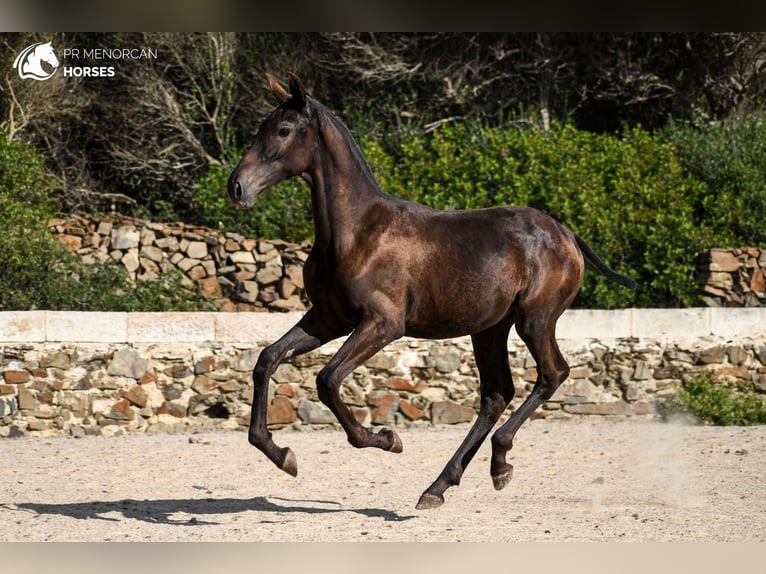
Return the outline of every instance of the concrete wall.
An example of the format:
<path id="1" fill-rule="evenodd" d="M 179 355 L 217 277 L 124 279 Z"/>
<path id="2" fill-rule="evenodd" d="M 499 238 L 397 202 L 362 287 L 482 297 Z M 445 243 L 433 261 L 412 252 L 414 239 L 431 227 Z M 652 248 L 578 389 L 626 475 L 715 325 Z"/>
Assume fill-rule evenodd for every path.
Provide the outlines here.
<path id="1" fill-rule="evenodd" d="M 78 313 L 51 311 L 0 312 L 0 436 L 111 434 L 130 432 L 172 432 L 211 428 L 246 428 L 252 399 L 251 372 L 260 349 L 277 338 L 299 319 L 301 313 Z M 685 309 L 568 310 L 558 323 L 558 338 L 573 373 L 537 416 L 568 417 L 590 414 L 617 416 L 655 416 L 659 405 L 673 395 L 678 384 L 697 373 L 710 370 L 716 377 L 751 380 L 766 390 L 766 308 L 699 308 Z M 363 424 L 398 426 L 460 423 L 472 420 L 478 404 L 478 382 L 469 337 L 440 342 L 404 339 L 390 345 L 344 381 L 343 398 Z M 308 355 L 293 358 L 278 370 L 270 385 L 269 421 L 272 428 L 328 426 L 335 420 L 317 399 L 314 377 L 342 341 L 336 341 Z M 509 359 L 517 392 L 512 409 L 530 392 L 536 377 L 535 363 L 514 333 L 509 340 Z"/>

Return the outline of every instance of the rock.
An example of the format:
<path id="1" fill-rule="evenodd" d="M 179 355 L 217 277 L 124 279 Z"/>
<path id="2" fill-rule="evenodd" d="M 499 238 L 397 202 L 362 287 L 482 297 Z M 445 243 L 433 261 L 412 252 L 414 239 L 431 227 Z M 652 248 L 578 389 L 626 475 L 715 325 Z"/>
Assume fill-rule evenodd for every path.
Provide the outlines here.
<path id="1" fill-rule="evenodd" d="M 30 410 L 34 409 L 37 405 L 37 399 L 35 394 L 31 390 L 21 385 L 18 389 L 17 401 L 18 403 L 18 408 L 22 410 Z"/>
<path id="2" fill-rule="evenodd" d="M 719 363 L 723 361 L 725 354 L 725 349 L 721 346 L 717 346 L 701 350 L 697 356 L 698 363 L 706 364 Z"/>
<path id="3" fill-rule="evenodd" d="M 168 414 L 178 418 L 182 418 L 186 416 L 187 410 L 185 406 L 173 401 L 165 401 L 158 410 L 158 414 Z"/>
<path id="4" fill-rule="evenodd" d="M 141 408 L 145 407 L 147 404 L 148 396 L 146 391 L 140 386 L 136 385 L 127 390 L 128 391 L 123 391 L 122 396 L 126 399 L 131 403 Z"/>
<path id="5" fill-rule="evenodd" d="M 111 361 L 107 369 L 107 374 L 114 377 L 126 377 L 140 380 L 144 375 L 148 367 L 148 361 L 142 358 L 138 352 L 128 347 L 123 347 L 115 352 Z"/>
<path id="6" fill-rule="evenodd" d="M 736 345 L 731 345 L 726 348 L 726 354 L 730 363 L 734 365 L 742 365 L 747 359 L 747 352 L 742 346 Z"/>
<path id="7" fill-rule="evenodd" d="M 454 424 L 472 421 L 475 413 L 473 408 L 458 404 L 451 401 L 438 401 L 431 404 L 431 419 L 434 424 Z"/>
<path id="8" fill-rule="evenodd" d="M 448 350 L 439 350 L 431 352 L 436 370 L 441 373 L 450 373 L 459 369 L 461 362 L 461 357 L 456 351 Z"/>
<path id="9" fill-rule="evenodd" d="M 118 250 L 125 250 L 137 247 L 139 246 L 140 236 L 139 230 L 132 226 L 123 226 L 116 229 L 113 229 L 111 235 L 111 248 Z"/>
<path id="10" fill-rule="evenodd" d="M 206 242 L 202 241 L 191 241 L 188 245 L 186 251 L 188 257 L 194 259 L 200 260 L 208 256 L 208 247 Z"/>
<path id="11" fill-rule="evenodd" d="M 399 403 L 399 409 L 405 416 L 408 420 L 414 421 L 425 417 L 425 413 L 420 409 L 408 401 L 406 400 L 401 400 Z"/>
<path id="12" fill-rule="evenodd" d="M 28 371 L 22 370 L 7 370 L 3 372 L 3 376 L 7 384 L 21 384 L 25 383 L 29 380 L 30 376 Z"/>
<path id="13" fill-rule="evenodd" d="M 148 259 L 156 263 L 160 263 L 164 258 L 165 256 L 162 250 L 157 247 L 149 245 L 144 245 L 146 246 L 142 246 L 139 253 L 142 258 Z"/>
<path id="14" fill-rule="evenodd" d="M 726 272 L 735 272 L 739 270 L 741 266 L 739 259 L 730 252 L 726 250 L 716 249 L 711 249 L 709 252 L 709 268 L 711 271 Z"/>
<path id="15" fill-rule="evenodd" d="M 129 420 L 134 420 L 136 417 L 136 413 L 130 405 L 130 401 L 124 399 L 117 402 L 112 406 L 111 413 L 119 416 L 113 418 Z"/>
<path id="16" fill-rule="evenodd" d="M 269 285 L 276 284 L 282 277 L 282 267 L 275 265 L 269 265 L 261 269 L 256 272 L 256 279 L 259 284 L 264 285 Z"/>
<path id="17" fill-rule="evenodd" d="M 278 424 L 280 425 L 289 424 L 297 420 L 297 415 L 294 407 L 288 398 L 281 396 L 276 396 L 268 407 L 267 410 L 267 424 L 270 425 Z"/>
<path id="18" fill-rule="evenodd" d="M 374 392 L 367 396 L 367 402 L 370 408 L 371 420 L 372 424 L 386 424 L 390 422 L 394 411 L 394 406 L 397 402 L 399 398 L 397 394 L 389 393 Z"/>
<path id="19" fill-rule="evenodd" d="M 56 351 L 52 353 L 48 354 L 40 358 L 40 368 L 44 369 L 53 368 L 65 370 L 69 368 L 71 363 L 69 355 L 63 351 Z"/>
<path id="20" fill-rule="evenodd" d="M 399 377 L 392 377 L 385 381 L 385 385 L 388 389 L 402 391 L 410 392 L 414 392 L 415 388 L 410 380 L 405 378 Z"/>
<path id="21" fill-rule="evenodd" d="M 569 405 L 564 405 L 564 410 L 569 413 L 575 414 L 600 415 L 624 415 L 631 412 L 630 404 L 623 400 L 618 401 L 595 403 L 589 403 Z"/>
<path id="22" fill-rule="evenodd" d="M 327 424 L 336 423 L 337 420 L 330 410 L 322 404 L 315 403 L 305 399 L 301 399 L 298 405 L 297 413 L 300 418 L 305 424 Z"/>
<path id="23" fill-rule="evenodd" d="M 126 268 L 129 273 L 135 273 L 139 269 L 140 263 L 139 254 L 138 256 L 137 250 L 130 250 L 122 257 L 121 261 Z"/>
<path id="24" fill-rule="evenodd" d="M 206 356 L 196 361 L 194 366 L 194 370 L 195 374 L 201 374 L 206 373 L 212 371 L 216 369 L 216 362 L 214 356 Z"/>
<path id="25" fill-rule="evenodd" d="M 229 254 L 229 260 L 234 264 L 255 264 L 255 258 L 251 252 L 243 251 L 238 251 Z"/>

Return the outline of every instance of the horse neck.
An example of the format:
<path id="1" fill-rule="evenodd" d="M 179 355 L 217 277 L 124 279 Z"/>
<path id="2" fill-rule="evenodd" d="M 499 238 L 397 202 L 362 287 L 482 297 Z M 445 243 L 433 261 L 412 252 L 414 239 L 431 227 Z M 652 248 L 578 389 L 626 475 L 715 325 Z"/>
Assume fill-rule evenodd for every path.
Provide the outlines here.
<path id="1" fill-rule="evenodd" d="M 380 190 L 364 157 L 348 132 L 331 117 L 326 117 L 320 133 L 320 148 L 315 162 L 305 178 L 309 181 L 312 191 L 312 203 L 315 231 L 315 243 L 322 251 L 331 249 L 339 253 L 354 245 L 356 241 L 360 215 L 374 206 L 379 207 L 386 197 Z"/>

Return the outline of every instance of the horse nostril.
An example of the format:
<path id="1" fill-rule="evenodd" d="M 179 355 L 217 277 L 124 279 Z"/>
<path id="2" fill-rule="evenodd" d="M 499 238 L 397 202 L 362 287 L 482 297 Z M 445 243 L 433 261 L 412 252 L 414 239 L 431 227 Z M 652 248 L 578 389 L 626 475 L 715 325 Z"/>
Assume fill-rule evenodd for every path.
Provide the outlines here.
<path id="1" fill-rule="evenodd" d="M 238 200 L 241 199 L 242 195 L 242 187 L 238 180 L 235 184 L 234 189 L 234 198 Z"/>

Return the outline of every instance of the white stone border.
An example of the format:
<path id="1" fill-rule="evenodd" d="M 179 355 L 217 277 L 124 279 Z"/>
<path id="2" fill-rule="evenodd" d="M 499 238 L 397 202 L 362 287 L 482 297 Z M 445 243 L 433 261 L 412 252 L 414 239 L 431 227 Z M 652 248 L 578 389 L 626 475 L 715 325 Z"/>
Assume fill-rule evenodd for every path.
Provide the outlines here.
<path id="1" fill-rule="evenodd" d="M 77 343 L 230 342 L 256 345 L 273 341 L 299 320 L 301 313 L 214 313 L 208 312 L 166 313 L 78 312 L 54 311 L 0 311 L 0 344 L 16 343 L 65 342 Z M 728 338 L 766 338 L 766 308 L 692 308 L 676 309 L 567 310 L 557 324 L 558 339 L 571 340 L 633 338 L 656 338 L 674 340 L 713 336 Z"/>

